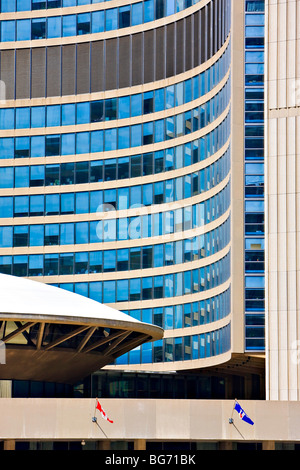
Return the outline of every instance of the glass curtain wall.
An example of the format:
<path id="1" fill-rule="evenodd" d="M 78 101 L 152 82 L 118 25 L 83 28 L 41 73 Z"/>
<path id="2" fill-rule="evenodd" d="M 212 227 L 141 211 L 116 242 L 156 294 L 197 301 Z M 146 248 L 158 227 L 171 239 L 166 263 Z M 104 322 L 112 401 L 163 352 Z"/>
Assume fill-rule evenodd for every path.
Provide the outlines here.
<path id="1" fill-rule="evenodd" d="M 245 19 L 245 282 L 246 350 L 264 350 L 264 300 L 265 296 L 264 283 L 264 147 L 264 27 L 265 20 L 264 11 L 264 0 L 245 0 Z"/>

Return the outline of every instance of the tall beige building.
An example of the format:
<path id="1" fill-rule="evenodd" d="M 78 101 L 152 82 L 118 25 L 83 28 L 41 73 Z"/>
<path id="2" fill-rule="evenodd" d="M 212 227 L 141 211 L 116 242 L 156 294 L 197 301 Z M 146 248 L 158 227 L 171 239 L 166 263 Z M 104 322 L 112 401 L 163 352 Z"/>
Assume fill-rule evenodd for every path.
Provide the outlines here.
<path id="1" fill-rule="evenodd" d="M 299 197 L 300 181 L 300 169 L 299 165 L 300 151 L 300 6 L 299 0 L 267 0 L 266 5 L 266 66 L 265 127 L 266 131 L 265 148 L 266 176 L 266 199 L 266 318 L 267 322 L 266 335 L 266 386 L 267 400 L 299 400 L 300 375 L 299 362 L 299 307 L 300 303 L 299 296 L 300 280 L 299 275 L 300 259 L 299 240 L 300 218 L 300 201 Z"/>

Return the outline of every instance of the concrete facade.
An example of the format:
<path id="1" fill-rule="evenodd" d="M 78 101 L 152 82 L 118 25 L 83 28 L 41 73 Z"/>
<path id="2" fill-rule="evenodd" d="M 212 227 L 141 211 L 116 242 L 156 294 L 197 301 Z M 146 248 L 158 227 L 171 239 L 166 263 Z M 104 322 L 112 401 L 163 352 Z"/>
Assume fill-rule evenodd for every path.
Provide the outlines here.
<path id="1" fill-rule="evenodd" d="M 300 416 L 300 404 L 292 402 L 256 401 L 240 401 L 241 405 L 254 422 L 253 426 L 240 420 L 238 413 L 233 410 L 234 401 L 226 400 L 153 400 L 127 400 L 101 399 L 101 404 L 113 424 L 103 420 L 99 412 L 95 410 L 95 399 L 8 399 L 3 398 L 0 402 L 1 421 L 0 426 L 0 440 L 47 441 L 60 440 L 121 441 L 185 441 L 190 442 L 239 441 L 244 442 L 281 441 L 300 442 L 299 420 Z M 229 418 L 233 418 L 233 424 L 229 423 Z M 97 422 L 91 420 L 95 415 Z"/>
<path id="2" fill-rule="evenodd" d="M 267 333 L 266 340 L 267 374 L 267 400 L 300 400 L 299 336 L 299 274 L 300 260 L 299 241 L 300 219 L 300 202 L 299 198 L 300 180 L 299 166 L 300 150 L 299 131 L 300 127 L 300 83 L 299 52 L 300 38 L 299 34 L 300 8 L 300 1 L 282 1 L 268 0 L 266 4 L 266 91 L 265 110 L 266 136 L 265 140 L 266 162 L 266 302 Z"/>

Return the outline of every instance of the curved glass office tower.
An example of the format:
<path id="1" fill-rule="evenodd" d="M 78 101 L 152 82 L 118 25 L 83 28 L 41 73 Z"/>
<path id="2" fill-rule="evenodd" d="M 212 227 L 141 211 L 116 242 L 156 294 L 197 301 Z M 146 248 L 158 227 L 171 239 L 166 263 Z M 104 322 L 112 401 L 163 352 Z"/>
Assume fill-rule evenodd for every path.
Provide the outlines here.
<path id="1" fill-rule="evenodd" d="M 117 366 L 166 370 L 194 368 L 224 362 L 231 343 L 231 0 L 147 0 L 128 3 L 124 0 L 99 1 L 75 0 L 1 0 L 1 54 L 0 58 L 2 100 L 0 104 L 0 272 L 29 277 L 76 292 L 110 305 L 146 322 L 161 326 L 166 330 L 163 341 L 144 345 L 119 358 Z"/>

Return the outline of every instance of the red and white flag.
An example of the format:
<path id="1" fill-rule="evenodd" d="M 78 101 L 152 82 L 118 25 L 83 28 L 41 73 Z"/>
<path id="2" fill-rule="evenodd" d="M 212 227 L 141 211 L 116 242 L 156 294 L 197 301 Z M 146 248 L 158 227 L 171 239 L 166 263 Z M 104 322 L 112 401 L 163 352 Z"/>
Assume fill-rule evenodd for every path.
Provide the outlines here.
<path id="1" fill-rule="evenodd" d="M 113 423 L 113 421 L 109 419 L 106 413 L 103 409 L 101 405 L 97 399 L 97 404 L 96 409 L 98 409 L 100 411 L 101 415 L 103 418 L 104 419 L 111 423 Z"/>

